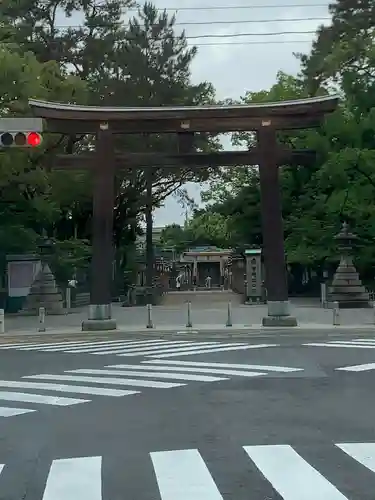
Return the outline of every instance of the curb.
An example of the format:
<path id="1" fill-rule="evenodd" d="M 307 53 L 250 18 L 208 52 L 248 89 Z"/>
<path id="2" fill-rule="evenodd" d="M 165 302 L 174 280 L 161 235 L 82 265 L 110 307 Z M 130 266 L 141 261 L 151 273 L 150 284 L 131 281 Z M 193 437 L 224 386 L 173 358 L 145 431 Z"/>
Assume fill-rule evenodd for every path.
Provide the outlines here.
<path id="1" fill-rule="evenodd" d="M 0 344 L 14 340 L 20 343 L 22 338 L 29 338 L 37 341 L 53 337 L 57 339 L 61 337 L 67 338 L 72 337 L 84 340 L 87 338 L 92 340 L 115 336 L 148 337 L 168 338 L 172 337 L 195 338 L 237 338 L 274 337 L 278 335 L 296 338 L 299 334 L 304 335 L 323 336 L 321 337 L 340 335 L 375 335 L 375 325 L 366 325 L 350 326 L 346 325 L 340 326 L 324 325 L 300 326 L 287 328 L 283 327 L 270 327 L 252 326 L 233 327 L 207 328 L 182 328 L 176 327 L 135 330 L 122 329 L 85 332 L 77 329 L 72 330 L 54 329 L 56 330 L 46 328 L 46 332 L 39 332 L 32 330 L 12 332 L 6 332 L 0 335 Z"/>

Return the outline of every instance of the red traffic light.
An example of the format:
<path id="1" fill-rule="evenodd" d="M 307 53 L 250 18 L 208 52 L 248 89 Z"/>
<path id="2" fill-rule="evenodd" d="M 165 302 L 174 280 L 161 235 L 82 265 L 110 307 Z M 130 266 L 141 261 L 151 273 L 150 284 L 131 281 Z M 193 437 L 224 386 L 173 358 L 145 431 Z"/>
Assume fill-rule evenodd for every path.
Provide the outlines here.
<path id="1" fill-rule="evenodd" d="M 42 141 L 42 139 L 41 134 L 40 134 L 36 132 L 30 132 L 27 137 L 27 143 L 29 146 L 36 147 L 40 145 Z"/>

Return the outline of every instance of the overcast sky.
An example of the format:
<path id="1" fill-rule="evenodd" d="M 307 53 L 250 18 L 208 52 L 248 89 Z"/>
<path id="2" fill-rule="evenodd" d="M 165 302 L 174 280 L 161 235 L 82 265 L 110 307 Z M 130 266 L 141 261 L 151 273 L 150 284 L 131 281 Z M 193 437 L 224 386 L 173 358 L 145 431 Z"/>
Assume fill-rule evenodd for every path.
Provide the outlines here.
<path id="1" fill-rule="evenodd" d="M 160 8 L 179 8 L 176 12 L 177 24 L 182 23 L 180 27 L 185 29 L 187 37 L 203 37 L 189 39 L 189 43 L 197 45 L 199 50 L 192 67 L 192 82 L 211 81 L 216 89 L 218 99 L 229 97 L 237 99 L 247 91 L 256 91 L 270 88 L 275 81 L 276 73 L 280 70 L 290 74 L 296 74 L 299 70 L 298 60 L 293 56 L 293 52 L 309 52 L 314 34 L 306 32 L 313 31 L 321 24 L 328 24 L 328 1 L 321 0 L 154 0 L 154 4 Z M 155 210 L 154 221 L 155 226 L 163 226 L 174 222 L 182 223 L 184 218 L 183 210 L 174 198 L 170 197 L 162 208 Z M 195 184 L 188 187 L 189 193 L 199 203 L 201 186 Z M 203 10 L 202 7 L 225 7 L 221 10 L 211 9 Z M 227 36 L 240 33 L 253 34 L 244 36 Z M 207 35 L 219 35 L 208 39 Z M 275 36 L 269 33 L 284 33 Z M 294 32 L 305 32 L 300 34 Z"/>

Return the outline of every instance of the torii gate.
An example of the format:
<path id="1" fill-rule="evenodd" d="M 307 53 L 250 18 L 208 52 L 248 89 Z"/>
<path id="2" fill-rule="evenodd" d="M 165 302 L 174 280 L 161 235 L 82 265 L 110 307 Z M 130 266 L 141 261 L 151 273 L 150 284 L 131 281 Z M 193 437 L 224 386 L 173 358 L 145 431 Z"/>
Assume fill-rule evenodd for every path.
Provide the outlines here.
<path id="1" fill-rule="evenodd" d="M 315 156 L 314 151 L 298 151 L 280 147 L 277 142 L 277 131 L 318 127 L 326 116 L 337 108 L 339 96 L 325 96 L 291 101 L 245 105 L 168 107 L 140 107 L 134 108 L 82 106 L 34 100 L 28 102 L 34 115 L 46 120 L 48 132 L 63 134 L 92 134 L 96 136 L 96 152 L 91 154 L 63 155 L 59 157 L 55 166 L 59 168 L 75 169 L 92 168 L 94 179 L 93 204 L 93 252 L 89 317 L 82 325 L 82 330 L 105 330 L 116 329 L 116 322 L 111 313 L 112 243 L 115 172 L 117 168 L 137 168 L 168 166 L 222 166 L 259 165 L 264 264 L 268 303 L 268 315 L 262 319 L 263 326 L 297 326 L 297 320 L 289 314 L 288 292 L 285 259 L 282 212 L 278 167 L 285 164 L 308 165 Z M 141 134 L 163 133 L 179 134 L 181 150 L 175 154 L 141 153 L 115 154 L 113 139 L 114 134 Z M 194 133 L 204 132 L 221 133 L 237 131 L 254 131 L 257 136 L 257 146 L 247 151 L 235 151 L 215 153 L 186 152 L 186 146 L 193 143 Z"/>

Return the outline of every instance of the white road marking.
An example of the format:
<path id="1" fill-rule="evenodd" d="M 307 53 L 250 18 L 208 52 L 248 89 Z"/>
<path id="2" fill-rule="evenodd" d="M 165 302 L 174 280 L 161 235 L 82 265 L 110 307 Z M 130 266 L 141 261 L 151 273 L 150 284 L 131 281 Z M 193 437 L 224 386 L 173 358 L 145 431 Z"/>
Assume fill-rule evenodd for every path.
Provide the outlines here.
<path id="1" fill-rule="evenodd" d="M 308 343 L 306 344 L 302 344 L 303 346 L 324 347 L 348 348 L 356 348 L 371 349 L 375 349 L 375 345 L 362 345 L 356 344 L 358 345 L 347 343 L 338 344 L 326 343 Z"/>
<path id="2" fill-rule="evenodd" d="M 335 368 L 339 371 L 357 372 L 373 370 L 375 369 L 375 363 L 369 363 L 367 364 L 356 365 L 344 367 Z"/>
<path id="3" fill-rule="evenodd" d="M 200 342 L 199 345 L 194 345 L 194 347 L 189 346 L 187 347 L 183 346 L 179 346 L 175 347 L 172 345 L 168 347 L 166 346 L 159 346 L 147 347 L 135 349 L 134 348 L 128 349 L 124 349 L 121 355 L 126 356 L 131 356 L 152 354 L 159 353 L 167 353 L 172 352 L 179 350 L 196 349 L 200 346 L 204 346 L 211 347 L 217 346 L 219 344 L 216 342 Z M 99 353 L 102 354 L 104 353 Z"/>
<path id="4" fill-rule="evenodd" d="M 101 461 L 101 457 L 86 457 L 84 458 L 78 458 L 54 460 L 50 469 L 43 498 L 42 500 L 102 500 Z"/>
<path id="5" fill-rule="evenodd" d="M 335 445 L 356 461 L 373 472 L 375 472 L 375 443 L 343 443 Z"/>
<path id="6" fill-rule="evenodd" d="M 211 376 L 197 375 L 179 374 L 160 372 L 145 372 L 133 370 L 128 370 L 124 371 L 118 370 L 90 369 L 79 369 L 75 370 L 69 370 L 65 373 L 73 373 L 93 375 L 111 375 L 118 376 L 116 375 L 129 376 L 150 377 L 150 378 L 154 377 L 159 378 L 181 380 L 192 381 L 209 382 L 213 382 L 223 380 L 227 380 L 226 378 L 210 377 Z"/>
<path id="7" fill-rule="evenodd" d="M 118 378 L 114 377 L 111 378 L 107 377 L 96 377 L 73 375 L 63 375 L 43 374 L 38 375 L 34 375 L 27 378 L 42 380 L 53 380 L 79 382 L 84 382 L 100 384 L 120 385 L 144 387 L 157 388 L 169 388 L 178 387 L 186 384 L 177 383 L 173 383 L 157 381 L 143 381 L 135 379 Z M 1 400 L 1 394 L 0 397 Z"/>
<path id="8" fill-rule="evenodd" d="M 289 445 L 266 445 L 264 446 L 244 446 L 244 450 L 262 473 L 284 500 L 349 500 L 326 479 L 314 468 L 310 465 Z"/>
<path id="9" fill-rule="evenodd" d="M 0 407 L 0 417 L 7 417 L 14 416 L 22 414 L 29 413 L 36 411 L 37 410 L 29 409 L 23 409 L 11 407 Z"/>
<path id="10" fill-rule="evenodd" d="M 63 341 L 65 342 L 43 343 L 20 343 L 0 344 L 0 348 L 9 349 L 21 349 L 31 347 L 39 347 L 37 346 L 44 347 L 50 347 L 62 345 L 74 345 L 83 344 L 87 342 L 88 341 L 79 341 L 75 342 L 71 341 Z"/>
<path id="11" fill-rule="evenodd" d="M 130 355 L 135 356 L 138 352 L 142 354 L 145 352 L 151 352 L 158 351 L 164 349 L 170 349 L 196 345 L 196 342 L 178 341 L 169 342 L 165 341 L 157 344 L 158 345 L 152 344 L 148 345 L 148 346 L 144 344 L 135 349 L 134 345 L 128 346 L 119 346 L 115 349 L 101 349 L 96 351 L 95 354 L 100 354 L 104 355 L 109 354 L 120 354 L 133 353 Z"/>
<path id="12" fill-rule="evenodd" d="M 4 400 L 22 402 L 36 403 L 49 405 L 60 406 L 67 406 L 76 404 L 89 402 L 90 400 L 77 399 L 35 394 L 28 393 L 0 391 L 0 400 Z"/>
<path id="13" fill-rule="evenodd" d="M 241 345 L 237 344 L 237 346 L 233 346 L 233 344 L 222 344 L 221 347 L 205 348 L 200 349 L 197 345 L 197 348 L 192 348 L 191 350 L 185 349 L 181 349 L 173 351 L 175 352 L 165 354 L 157 353 L 153 355 L 147 356 L 153 358 L 155 357 L 164 358 L 190 355 L 212 353 L 217 352 L 222 352 L 240 350 L 247 350 L 255 347 L 251 345 Z M 263 345 L 260 347 L 270 347 L 270 345 Z M 228 345 L 228 347 L 223 347 L 223 346 Z"/>
<path id="14" fill-rule="evenodd" d="M 45 390 L 61 392 L 78 393 L 104 396 L 121 397 L 134 393 L 131 391 L 125 391 L 116 389 L 100 388 L 90 387 L 86 386 L 68 385 L 49 383 L 43 383 L 24 381 L 12 381 L 0 380 L 0 387 Z"/>
<path id="15" fill-rule="evenodd" d="M 143 366 L 127 364 L 122 364 L 118 365 L 108 365 L 108 368 L 123 369 L 149 370 L 177 371 L 188 372 L 193 372 L 215 374 L 219 374 L 235 376 L 252 377 L 256 376 L 267 375 L 267 373 L 246 371 L 210 368 L 192 367 L 165 366 L 163 364 Z"/>
<path id="16" fill-rule="evenodd" d="M 115 341 L 105 341 L 77 343 L 68 343 L 61 345 L 52 344 L 48 345 L 40 344 L 29 347 L 20 348 L 19 350 L 30 351 L 39 351 L 37 350 L 56 352 L 58 351 L 77 350 L 79 353 L 81 349 L 90 349 L 90 347 L 94 347 L 101 348 L 99 347 L 107 348 L 125 345 L 126 346 L 130 346 L 134 345 L 133 341 L 125 341 L 117 340 Z M 154 344 L 162 341 L 153 340 L 155 341 L 148 341 L 146 345 L 150 343 Z M 147 341 L 143 341 L 135 343 L 141 346 Z"/>
<path id="17" fill-rule="evenodd" d="M 214 363 L 216 362 L 203 362 L 181 361 L 175 360 L 177 361 L 162 361 L 162 364 L 174 365 L 183 366 L 206 367 L 221 368 L 240 369 L 251 370 L 263 370 L 288 373 L 291 372 L 303 371 L 305 369 L 299 368 L 286 367 L 278 366 L 264 365 L 242 364 Z M 157 364 L 160 362 L 157 360 L 148 360 L 141 363 L 144 364 Z"/>
<path id="18" fill-rule="evenodd" d="M 155 452 L 150 454 L 162 500 L 224 500 L 218 489 L 198 450 L 192 449 L 186 450 Z"/>
<path id="19" fill-rule="evenodd" d="M 97 350 L 99 351 L 120 349 L 121 348 L 130 348 L 135 347 L 137 348 L 159 346 L 168 343 L 168 341 L 162 340 L 149 340 L 151 341 L 127 342 L 121 342 L 119 341 L 115 344 L 98 344 L 92 343 L 94 344 L 87 346 L 89 347 L 84 346 L 80 346 L 66 352 L 76 353 L 83 352 L 87 349 L 87 351 L 93 351 Z"/>

